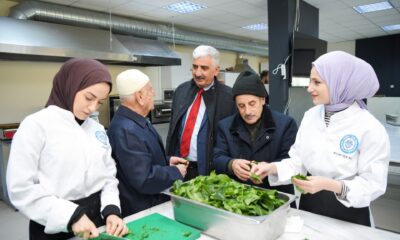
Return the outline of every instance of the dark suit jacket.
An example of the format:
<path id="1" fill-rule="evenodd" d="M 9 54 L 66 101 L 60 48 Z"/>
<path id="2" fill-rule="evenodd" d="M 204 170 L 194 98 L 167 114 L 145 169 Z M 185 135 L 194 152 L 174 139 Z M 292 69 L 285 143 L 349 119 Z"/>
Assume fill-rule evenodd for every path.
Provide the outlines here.
<path id="1" fill-rule="evenodd" d="M 214 156 L 213 163 L 217 173 L 223 173 L 228 174 L 239 182 L 241 182 L 228 168 L 229 161 L 236 158 L 251 160 L 269 162 L 276 162 L 289 157 L 288 152 L 295 141 L 297 130 L 297 125 L 293 118 L 277 112 L 270 110 L 268 106 L 264 106 L 260 129 L 256 141 L 252 144 L 249 132 L 246 127 L 239 113 L 226 118 L 219 123 L 216 147 L 214 149 Z M 274 187 L 270 187 L 266 178 L 261 186 L 267 188 L 272 188 L 289 193 L 293 193 L 293 186 L 290 185 Z M 246 184 L 254 185 L 251 181 L 247 181 Z"/>
<path id="2" fill-rule="evenodd" d="M 200 175 L 208 175 L 211 169 L 211 161 L 213 157 L 213 148 L 215 144 L 215 138 L 217 130 L 216 128 L 219 121 L 220 120 L 236 112 L 236 109 L 230 87 L 220 84 L 216 78 L 214 80 L 214 85 L 207 91 L 203 92 L 203 97 L 206 107 L 206 111 L 208 122 L 206 136 L 206 151 L 198 152 L 198 170 Z M 193 79 L 178 86 L 174 93 L 172 105 L 172 113 L 167 140 L 167 154 L 172 156 L 173 155 L 179 156 L 180 139 L 181 133 L 182 120 L 195 97 L 199 89 Z"/>

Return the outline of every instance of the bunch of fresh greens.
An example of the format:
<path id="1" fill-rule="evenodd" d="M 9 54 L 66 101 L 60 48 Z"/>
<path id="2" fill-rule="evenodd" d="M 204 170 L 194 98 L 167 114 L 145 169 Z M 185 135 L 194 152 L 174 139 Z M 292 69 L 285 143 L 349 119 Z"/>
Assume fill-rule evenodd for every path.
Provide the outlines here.
<path id="1" fill-rule="evenodd" d="M 301 174 L 299 174 L 292 176 L 291 179 L 293 183 L 293 180 L 294 178 L 302 180 L 308 180 L 306 176 Z M 306 194 L 308 192 L 306 192 L 302 189 L 296 185 L 295 184 L 296 189 L 302 194 Z"/>
<path id="2" fill-rule="evenodd" d="M 250 176 L 251 179 L 259 182 L 262 182 L 261 177 L 258 175 L 252 172 Z M 251 169 L 253 165 L 257 165 L 258 163 L 259 162 L 253 160 L 248 164 L 250 168 Z"/>
<path id="3" fill-rule="evenodd" d="M 171 192 L 179 196 L 233 212 L 238 214 L 250 216 L 259 216 L 268 214 L 285 203 L 286 201 L 280 198 L 278 192 L 275 190 L 260 189 L 250 186 L 242 184 L 233 180 L 225 174 L 221 174 L 217 175 L 214 171 L 208 176 L 199 176 L 187 182 L 183 182 L 179 180 L 175 182 L 171 190 Z"/>

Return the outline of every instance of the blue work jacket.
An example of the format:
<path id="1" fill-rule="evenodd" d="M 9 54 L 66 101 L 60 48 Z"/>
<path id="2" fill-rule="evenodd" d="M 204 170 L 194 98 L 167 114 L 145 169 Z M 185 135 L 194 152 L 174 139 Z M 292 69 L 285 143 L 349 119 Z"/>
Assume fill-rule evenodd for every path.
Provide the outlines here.
<path id="1" fill-rule="evenodd" d="M 177 167 L 173 166 L 169 166 L 169 161 L 166 156 L 161 138 L 149 121 L 144 117 L 122 105 L 115 114 L 111 122 L 107 132 L 112 149 L 112 155 L 116 162 L 117 166 L 117 177 L 119 181 L 119 186 L 122 214 L 124 217 L 161 203 L 168 200 L 167 196 L 160 194 L 165 188 L 171 187 L 175 180 L 183 179 Z"/>

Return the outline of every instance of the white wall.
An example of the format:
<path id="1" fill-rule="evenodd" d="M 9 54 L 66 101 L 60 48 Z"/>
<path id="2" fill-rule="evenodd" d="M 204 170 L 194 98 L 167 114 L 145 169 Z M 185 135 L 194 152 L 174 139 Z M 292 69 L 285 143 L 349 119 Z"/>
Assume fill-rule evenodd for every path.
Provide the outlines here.
<path id="1" fill-rule="evenodd" d="M 49 96 L 52 85 L 52 81 L 54 76 L 61 66 L 60 62 L 17 61 L 0 60 L 0 124 L 21 122 L 24 117 L 43 108 Z M 194 48 L 187 46 L 176 46 L 173 50 L 177 52 L 182 58 L 182 65 L 170 67 L 145 67 L 129 66 L 107 65 L 114 81 L 117 75 L 124 70 L 134 68 L 141 70 L 150 77 L 156 95 L 154 100 L 162 100 L 162 89 L 175 88 L 181 83 L 191 78 L 191 55 Z M 227 51 L 221 51 L 221 68 L 224 69 L 227 67 L 234 66 L 236 61 L 236 53 Z M 108 127 L 108 102 L 99 109 L 100 115 L 99 114 L 100 122 Z M 260 62 L 266 62 L 266 58 L 254 56 L 247 56 L 251 65 L 256 69 Z M 116 95 L 115 81 L 112 93 L 112 95 Z M 169 68 L 169 74 L 165 74 L 164 68 Z"/>
<path id="2" fill-rule="evenodd" d="M 181 57 L 181 66 L 175 66 L 161 67 L 161 85 L 160 83 L 161 89 L 174 89 L 182 83 L 192 78 L 191 67 L 192 69 L 192 53 L 195 47 L 185 46 L 178 46 L 180 45 L 172 46 L 169 47 Z M 227 51 L 220 51 L 220 69 L 223 70 L 227 68 L 235 66 L 237 57 L 240 56 L 247 59 L 250 67 L 256 71 L 259 71 L 261 64 L 268 67 L 268 59 L 264 57 L 252 56 L 253 55 L 238 54 L 233 52 Z"/>
<path id="3" fill-rule="evenodd" d="M 396 115 L 400 115 L 400 98 L 396 97 L 384 97 L 380 96 L 368 99 L 368 108 L 371 113 L 379 120 L 383 123 L 385 122 L 385 114 L 387 113 Z M 306 92 L 306 88 L 291 88 L 290 97 L 291 95 L 291 103 L 289 107 L 289 114 L 294 117 L 297 123 L 300 123 L 303 115 L 306 110 L 313 106 L 310 98 L 308 93 Z M 328 52 L 337 50 L 341 50 L 351 54 L 355 55 L 355 41 L 346 41 L 344 42 L 332 43 L 328 43 Z"/>
<path id="4" fill-rule="evenodd" d="M 329 43 L 328 42 L 327 51 L 329 52 L 333 51 L 338 50 L 344 51 L 353 55 L 355 55 L 355 41 L 343 41 L 345 42 Z"/>
<path id="5" fill-rule="evenodd" d="M 182 83 L 189 80 L 192 76 L 191 71 L 191 62 L 192 64 L 191 58 L 191 54 L 187 52 L 179 51 L 175 51 L 179 56 L 181 59 L 181 65 L 179 66 L 171 66 L 161 67 L 161 71 L 162 75 L 161 83 L 162 89 L 174 89 Z"/>
<path id="6" fill-rule="evenodd" d="M 368 104 L 368 109 L 377 119 L 383 123 L 385 122 L 385 114 L 398 115 L 400 116 L 400 98 L 398 97 L 374 97 L 369 99 L 368 98 L 367 106 Z"/>
<path id="7" fill-rule="evenodd" d="M 368 108 L 371 113 L 379 120 L 384 123 L 385 121 L 385 114 L 400 115 L 400 97 L 388 97 L 379 96 L 368 99 Z M 355 41 L 345 41 L 347 42 L 329 43 L 328 46 L 328 52 L 336 50 L 341 50 L 349 53 L 355 55 Z"/>

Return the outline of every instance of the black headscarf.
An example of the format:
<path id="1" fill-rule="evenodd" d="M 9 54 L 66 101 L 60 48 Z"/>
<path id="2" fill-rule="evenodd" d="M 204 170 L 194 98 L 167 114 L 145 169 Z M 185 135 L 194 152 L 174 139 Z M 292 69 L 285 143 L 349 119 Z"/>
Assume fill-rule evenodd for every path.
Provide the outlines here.
<path id="1" fill-rule="evenodd" d="M 53 86 L 48 100 L 46 104 L 46 107 L 50 105 L 55 105 L 59 107 L 73 112 L 74 99 L 77 92 L 90 86 L 98 83 L 105 82 L 110 85 L 110 91 L 111 93 L 112 79 L 110 74 L 105 65 L 95 60 L 74 58 L 65 62 L 53 79 Z"/>

